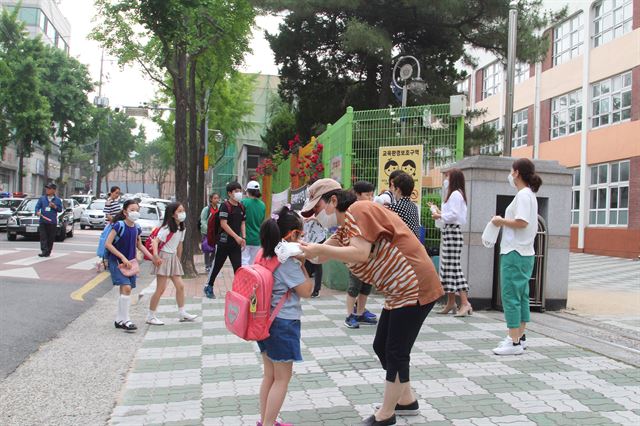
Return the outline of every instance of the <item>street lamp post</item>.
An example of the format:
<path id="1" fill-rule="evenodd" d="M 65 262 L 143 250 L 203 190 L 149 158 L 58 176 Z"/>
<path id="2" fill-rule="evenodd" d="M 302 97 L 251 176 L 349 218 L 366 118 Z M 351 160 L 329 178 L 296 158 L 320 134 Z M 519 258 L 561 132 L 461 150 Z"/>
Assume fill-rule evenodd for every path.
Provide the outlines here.
<path id="1" fill-rule="evenodd" d="M 100 169 L 99 161 L 100 141 L 100 133 L 98 132 L 96 143 L 95 155 L 94 164 L 94 171 L 93 175 L 94 181 L 95 193 L 96 197 L 100 197 L 100 186 L 98 180 Z M 98 96 L 94 98 L 94 104 L 99 108 L 104 108 L 108 107 L 109 103 L 108 98 L 102 96 L 103 71 L 104 57 L 104 51 L 103 49 L 101 56 L 100 76 L 99 81 L 99 87 Z"/>
<path id="2" fill-rule="evenodd" d="M 406 107 L 408 94 L 408 90 L 420 92 L 426 90 L 426 84 L 421 77 L 421 70 L 419 61 L 414 56 L 406 55 L 398 58 L 392 73 L 392 81 L 396 88 L 402 89 L 402 107 Z M 409 60 L 415 63 L 417 67 L 417 74 L 414 78 L 414 69 Z M 398 76 L 395 74 L 399 74 L 399 79 L 402 85 L 398 82 Z"/>
<path id="3" fill-rule="evenodd" d="M 511 156 L 512 141 L 513 133 L 513 113 L 515 68 L 516 56 L 517 34 L 517 19 L 518 13 L 517 8 L 518 4 L 518 0 L 514 0 L 510 1 L 509 20 L 507 62 L 506 100 L 505 111 L 505 123 L 504 128 L 505 132 L 503 152 L 503 156 Z"/>

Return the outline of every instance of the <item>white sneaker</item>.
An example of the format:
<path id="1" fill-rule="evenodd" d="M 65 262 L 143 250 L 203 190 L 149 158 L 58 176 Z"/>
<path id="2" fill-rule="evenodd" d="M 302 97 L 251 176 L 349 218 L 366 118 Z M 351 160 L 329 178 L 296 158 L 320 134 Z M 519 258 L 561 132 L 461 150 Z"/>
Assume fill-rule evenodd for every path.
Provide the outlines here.
<path id="1" fill-rule="evenodd" d="M 512 342 L 513 344 L 511 337 L 507 336 L 499 343 L 498 347 L 499 346 L 512 346 Z M 527 341 L 525 340 L 521 340 L 520 343 L 524 351 L 525 350 L 527 349 Z"/>
<path id="2" fill-rule="evenodd" d="M 497 347 L 493 349 L 493 353 L 497 355 L 520 355 L 524 353 L 524 350 L 521 344 L 515 345 L 514 346 L 512 342 L 510 345 L 502 345 L 502 344 Z"/>
<path id="3" fill-rule="evenodd" d="M 180 322 L 194 321 L 198 316 L 199 315 L 190 314 L 186 312 L 180 314 Z"/>
<path id="4" fill-rule="evenodd" d="M 147 324 L 156 325 L 164 325 L 165 323 L 154 316 L 155 317 L 148 317 L 146 321 Z"/>

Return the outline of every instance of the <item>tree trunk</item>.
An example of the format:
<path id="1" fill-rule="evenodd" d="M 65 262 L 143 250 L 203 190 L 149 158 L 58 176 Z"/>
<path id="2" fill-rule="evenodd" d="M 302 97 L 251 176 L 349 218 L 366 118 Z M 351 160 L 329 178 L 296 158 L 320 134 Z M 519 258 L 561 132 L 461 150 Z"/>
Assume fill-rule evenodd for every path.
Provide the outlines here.
<path id="1" fill-rule="evenodd" d="M 23 185 L 24 163 L 24 152 L 20 144 L 19 143 L 18 148 L 18 154 L 19 158 L 18 167 L 18 184 L 17 188 L 18 192 L 23 192 Z"/>
<path id="2" fill-rule="evenodd" d="M 176 57 L 177 67 L 177 73 L 172 75 L 174 96 L 176 101 L 175 122 L 175 168 L 176 172 L 175 187 L 175 192 L 176 200 L 182 202 L 186 202 L 188 194 L 187 191 L 187 174 L 182 171 L 187 170 L 187 109 L 188 105 L 186 81 L 187 55 L 184 46 L 177 49 Z"/>
<path id="3" fill-rule="evenodd" d="M 199 211 L 197 209 L 198 167 L 200 160 L 198 156 L 199 147 L 198 130 L 197 85 L 196 67 L 198 63 L 196 59 L 189 60 L 188 75 L 188 115 L 189 121 L 188 132 L 189 136 L 188 145 L 188 182 L 187 217 L 185 241 L 182 256 L 182 264 L 186 275 L 191 276 L 195 276 L 197 272 L 195 267 L 194 258 L 199 240 L 198 235 L 198 227 Z"/>
<path id="4" fill-rule="evenodd" d="M 49 165 L 50 149 L 47 147 L 45 147 L 44 152 L 44 165 L 43 178 L 45 186 L 48 183 L 49 179 Z"/>
<path id="5" fill-rule="evenodd" d="M 126 193 L 129 193 L 129 178 L 128 180 L 129 167 L 127 167 L 125 171 L 125 183 Z"/>
<path id="6" fill-rule="evenodd" d="M 64 170 L 66 166 L 66 160 L 64 155 L 62 151 L 62 145 L 64 141 L 65 140 L 61 140 L 60 145 L 61 145 L 60 154 L 60 172 L 59 177 L 57 183 L 58 187 L 61 191 L 62 194 L 66 199 L 68 190 L 67 185 L 64 184 L 64 178 L 63 180 L 64 174 Z"/>
<path id="7" fill-rule="evenodd" d="M 109 181 L 109 175 L 108 173 L 105 177 L 106 188 L 105 193 L 108 192 L 109 188 L 110 188 Z"/>

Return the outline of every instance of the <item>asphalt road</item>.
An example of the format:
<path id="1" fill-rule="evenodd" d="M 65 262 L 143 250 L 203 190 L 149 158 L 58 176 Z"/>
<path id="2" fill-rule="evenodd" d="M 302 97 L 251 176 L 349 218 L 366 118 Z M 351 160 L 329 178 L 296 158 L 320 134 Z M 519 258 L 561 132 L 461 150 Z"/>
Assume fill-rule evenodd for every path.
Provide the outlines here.
<path id="1" fill-rule="evenodd" d="M 47 259 L 38 258 L 39 248 L 39 240 L 26 240 L 20 237 L 14 242 L 6 241 L 6 233 L 0 233 L 0 379 L 7 377 L 31 354 L 43 344 L 53 338 L 71 322 L 93 305 L 96 299 L 109 291 L 112 286 L 108 274 L 99 275 L 93 265 L 97 259 L 95 253 L 100 231 L 81 231 L 77 225 L 73 238 L 67 238 L 63 243 L 55 243 L 51 257 Z M 83 295 L 83 300 L 72 300 L 71 295 L 93 279 L 96 283 L 101 277 L 101 282 Z"/>

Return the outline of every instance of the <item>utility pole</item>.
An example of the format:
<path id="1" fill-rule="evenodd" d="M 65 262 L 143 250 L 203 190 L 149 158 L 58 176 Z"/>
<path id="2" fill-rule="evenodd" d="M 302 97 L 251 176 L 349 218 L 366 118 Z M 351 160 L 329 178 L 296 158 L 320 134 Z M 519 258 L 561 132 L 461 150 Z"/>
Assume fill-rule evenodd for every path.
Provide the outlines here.
<path id="1" fill-rule="evenodd" d="M 100 145 L 100 133 L 98 132 L 95 149 L 94 164 L 93 183 L 96 197 L 100 197 L 100 190 L 99 179 L 98 179 L 100 171 L 99 159 Z M 98 96 L 94 98 L 94 104 L 99 108 L 108 107 L 108 98 L 103 98 L 102 95 L 103 73 L 104 57 L 104 50 L 103 48 L 101 55 L 100 75 L 99 79 Z"/>
<path id="2" fill-rule="evenodd" d="M 516 58 L 517 32 L 518 0 L 514 0 L 510 1 L 509 20 L 508 39 L 507 62 L 506 101 L 506 107 L 504 125 L 505 136 L 504 140 L 503 155 L 507 157 L 511 156 L 513 129 L 513 115 L 515 68 Z"/>

